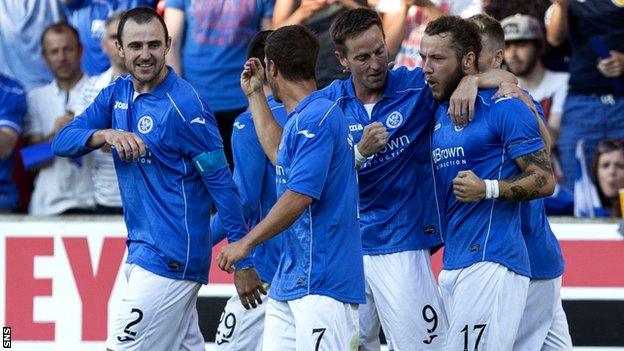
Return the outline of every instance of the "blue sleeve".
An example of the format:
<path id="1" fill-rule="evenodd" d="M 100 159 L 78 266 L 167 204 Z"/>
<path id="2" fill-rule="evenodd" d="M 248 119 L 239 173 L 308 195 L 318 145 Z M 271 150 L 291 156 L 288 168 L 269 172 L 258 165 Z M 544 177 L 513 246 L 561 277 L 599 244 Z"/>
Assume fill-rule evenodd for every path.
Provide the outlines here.
<path id="1" fill-rule="evenodd" d="M 291 140 L 291 174 L 286 185 L 290 190 L 313 198 L 319 200 L 328 175 L 331 158 L 334 148 L 334 144 L 329 121 L 319 122 L 304 123 L 298 126 L 295 135 L 288 136 Z M 336 107 L 327 113 L 332 114 L 341 111 Z M 344 118 L 344 116 L 335 116 L 334 118 Z M 327 119 L 332 118 L 330 114 Z"/>
<path id="2" fill-rule="evenodd" d="M 100 92 L 92 104 L 86 110 L 67 125 L 58 133 L 53 142 L 52 147 L 54 152 L 57 156 L 68 157 L 80 157 L 94 150 L 86 146 L 89 139 L 96 131 L 111 128 L 111 122 L 112 118 L 111 111 L 115 85 L 112 84 Z"/>
<path id="3" fill-rule="evenodd" d="M 202 110 L 190 116 L 201 116 L 183 120 L 178 118 L 180 125 L 176 126 L 178 133 L 178 142 L 179 152 L 187 158 L 192 159 L 196 169 L 200 174 L 203 182 L 215 203 L 222 223 L 230 243 L 240 240 L 247 232 L 240 199 L 225 157 L 221 140 L 214 115 L 202 102 Z M 236 269 L 253 267 L 253 261 L 250 255 L 236 264 Z"/>
<path id="4" fill-rule="evenodd" d="M 165 3 L 165 8 L 174 8 L 182 10 L 186 9 L 185 8 L 184 0 L 166 0 Z"/>
<path id="5" fill-rule="evenodd" d="M 211 228 L 211 234 L 212 246 L 216 245 L 224 239 L 226 238 L 227 234 L 225 228 L 224 228 L 220 218 L 219 213 L 218 213 L 212 217 L 210 222 Z"/>
<path id="6" fill-rule="evenodd" d="M 501 98 L 494 101 L 491 114 L 499 132 L 506 151 L 512 159 L 516 159 L 520 157 L 544 148 L 544 144 L 540 132 L 538 124 L 531 110 L 520 100 L 516 98 Z"/>
<path id="7" fill-rule="evenodd" d="M 232 149 L 234 165 L 234 177 L 241 199 L 245 218 L 248 224 L 254 225 L 262 218 L 261 209 L 261 192 L 264 179 L 264 171 L 267 159 L 256 135 L 255 127 L 250 119 L 239 119 L 235 121 L 232 137 Z"/>
<path id="8" fill-rule="evenodd" d="M 13 130 L 17 135 L 21 134 L 25 115 L 27 110 L 26 100 L 24 91 L 18 88 L 14 89 L 15 94 L 11 94 L 0 91 L 1 95 L 0 96 L 0 128 L 8 128 Z"/>

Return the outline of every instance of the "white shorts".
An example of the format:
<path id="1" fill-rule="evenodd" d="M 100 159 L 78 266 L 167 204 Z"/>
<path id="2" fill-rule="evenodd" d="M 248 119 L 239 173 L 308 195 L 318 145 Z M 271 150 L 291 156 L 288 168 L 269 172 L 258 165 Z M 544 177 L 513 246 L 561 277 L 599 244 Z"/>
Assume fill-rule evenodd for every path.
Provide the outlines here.
<path id="1" fill-rule="evenodd" d="M 327 296 L 315 295 L 309 295 L 293 301 L 283 302 L 269 298 L 266 312 L 263 345 L 263 351 L 356 351 L 358 338 L 358 314 L 357 305 L 343 303 Z"/>
<path id="2" fill-rule="evenodd" d="M 204 340 L 198 325 L 198 317 L 196 308 L 197 294 L 200 288 L 200 284 L 193 281 L 169 279 L 150 272 L 134 264 L 126 264 L 124 268 L 128 285 L 123 297 L 120 309 L 106 342 L 106 348 L 115 351 L 134 351 L 145 350 L 156 351 L 187 350 L 192 351 L 205 350 Z"/>
<path id="3" fill-rule="evenodd" d="M 489 262 L 480 262 L 463 269 L 451 270 L 443 270 L 440 275 L 439 280 L 441 290 L 450 325 L 447 335 L 447 350 L 466 350 L 495 351 L 512 350 L 526 301 L 529 282 L 529 278 L 515 273 L 500 264 Z"/>
<path id="4" fill-rule="evenodd" d="M 394 351 L 443 350 L 445 346 L 448 323 L 442 300 L 431 267 L 429 250 L 417 250 L 381 255 L 364 255 L 364 267 L 366 279 L 365 288 L 367 303 L 360 306 L 360 351 L 379 351 L 379 325 L 381 324 L 386 337 L 391 340 Z"/>
<path id="5" fill-rule="evenodd" d="M 572 351 L 572 344 L 566 316 L 562 306 L 560 295 L 561 283 L 561 277 L 553 279 L 535 280 L 530 280 L 528 291 L 527 302 L 523 314 L 515 344 L 513 349 L 518 351 L 527 350 Z"/>
<path id="6" fill-rule="evenodd" d="M 268 295 L 261 295 L 262 304 L 258 304 L 256 308 L 245 309 L 242 305 L 238 294 L 234 294 L 228 301 L 221 316 L 215 339 L 215 351 L 237 351 L 241 350 L 250 351 L 262 351 L 265 313 L 268 303 Z"/>

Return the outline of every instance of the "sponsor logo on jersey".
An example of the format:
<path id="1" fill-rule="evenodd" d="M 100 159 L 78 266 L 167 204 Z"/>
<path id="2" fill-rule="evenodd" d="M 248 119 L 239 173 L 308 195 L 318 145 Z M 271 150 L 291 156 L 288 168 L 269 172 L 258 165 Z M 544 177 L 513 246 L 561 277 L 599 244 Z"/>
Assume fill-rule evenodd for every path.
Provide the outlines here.
<path id="1" fill-rule="evenodd" d="M 462 126 L 454 125 L 454 129 L 456 132 L 460 132 L 465 128 Z"/>
<path id="2" fill-rule="evenodd" d="M 114 109 L 118 109 L 127 110 L 128 108 L 128 104 L 124 102 L 116 101 L 115 100 Z"/>
<path id="3" fill-rule="evenodd" d="M 441 128 L 441 123 L 437 123 L 434 128 L 434 131 L 436 131 Z"/>
<path id="4" fill-rule="evenodd" d="M 358 124 L 360 123 L 356 124 L 349 125 L 349 130 L 352 132 L 360 131 L 364 129 L 362 124 Z"/>
<path id="5" fill-rule="evenodd" d="M 307 130 L 302 130 L 297 133 L 298 134 L 303 135 L 305 137 L 309 139 L 316 137 L 314 136 L 316 135 L 312 133 Z"/>
<path id="6" fill-rule="evenodd" d="M 153 121 L 151 116 L 144 116 L 139 119 L 137 126 L 140 133 L 145 134 L 150 133 L 153 127 Z"/>
<path id="7" fill-rule="evenodd" d="M 387 118 L 385 123 L 388 128 L 394 129 L 402 125 L 404 119 L 401 113 L 397 111 L 393 111 Z"/>
<path id="8" fill-rule="evenodd" d="M 191 120 L 190 124 L 194 124 L 195 123 L 205 125 L 206 123 L 205 119 L 201 117 L 197 117 L 192 120 Z"/>
<path id="9" fill-rule="evenodd" d="M 465 152 L 464 148 L 461 145 L 456 147 L 451 147 L 442 149 L 438 148 L 432 150 L 432 158 L 438 170 L 439 169 L 451 166 L 465 165 L 467 164 Z"/>
<path id="10" fill-rule="evenodd" d="M 245 128 L 246 125 L 241 123 L 238 121 L 236 121 L 233 126 L 238 129 L 240 130 L 241 129 Z"/>

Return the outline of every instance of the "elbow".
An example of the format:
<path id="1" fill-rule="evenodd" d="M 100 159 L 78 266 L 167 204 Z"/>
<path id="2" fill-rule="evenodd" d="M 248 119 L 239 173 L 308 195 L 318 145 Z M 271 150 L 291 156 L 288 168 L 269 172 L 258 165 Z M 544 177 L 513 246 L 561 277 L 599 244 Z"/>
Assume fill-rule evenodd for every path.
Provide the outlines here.
<path id="1" fill-rule="evenodd" d="M 542 196 L 544 197 L 548 197 L 552 195 L 554 193 L 556 185 L 556 181 L 554 176 L 552 172 L 549 172 L 549 173 L 545 175 L 546 179 L 546 183 L 544 187 L 543 188 Z"/>
<path id="2" fill-rule="evenodd" d="M 550 31 L 547 31 L 546 38 L 547 41 L 551 46 L 556 47 L 562 45 L 565 38 L 561 35 L 558 33 L 554 33 Z"/>

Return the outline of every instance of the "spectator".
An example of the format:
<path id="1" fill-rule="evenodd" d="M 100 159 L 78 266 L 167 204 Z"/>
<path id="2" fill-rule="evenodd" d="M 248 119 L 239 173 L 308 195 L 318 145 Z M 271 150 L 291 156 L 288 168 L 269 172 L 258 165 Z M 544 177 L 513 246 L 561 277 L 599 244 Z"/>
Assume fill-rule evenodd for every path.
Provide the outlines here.
<path id="1" fill-rule="evenodd" d="M 564 72 L 554 72 L 546 69 L 540 59 L 544 46 L 544 39 L 543 30 L 538 20 L 532 16 L 516 14 L 510 17 L 505 18 L 501 23 L 505 32 L 505 43 L 504 58 L 509 70 L 517 76 L 519 81 L 519 86 L 528 91 L 536 101 L 540 102 L 547 120 L 547 125 L 549 129 L 553 146 L 556 144 L 560 129 L 564 102 L 567 94 L 569 74 Z M 556 175 L 559 180 L 562 176 L 558 159 L 553 155 Z"/>
<path id="2" fill-rule="evenodd" d="M 76 115 L 81 114 L 89 105 L 93 103 L 100 91 L 109 85 L 118 77 L 127 74 L 128 72 L 123 59 L 119 54 L 116 46 L 117 36 L 117 31 L 120 20 L 124 13 L 123 11 L 119 11 L 112 14 L 105 22 L 105 32 L 101 42 L 102 49 L 111 63 L 111 67 L 103 73 L 97 76 L 92 77 L 84 84 L 79 101 L 74 111 Z M 92 153 L 93 157 L 92 177 L 94 189 L 94 196 L 96 207 L 95 214 L 123 214 L 120 192 L 112 155 L 109 147 L 105 152 L 101 149 L 96 150 Z"/>
<path id="3" fill-rule="evenodd" d="M 610 140 L 603 140 L 598 143 L 596 149 L 596 153 L 592 167 L 592 175 L 596 182 L 599 197 L 602 207 L 612 217 L 621 217 L 621 211 L 619 197 L 619 189 L 624 188 L 624 139 L 612 139 Z"/>
<path id="4" fill-rule="evenodd" d="M 11 179 L 13 164 L 13 154 L 15 145 L 22 130 L 23 119 L 26 112 L 26 106 L 25 93 L 22 87 L 16 82 L 0 74 L 0 213 L 8 213 L 14 211 L 18 203 L 18 198 L 16 188 Z"/>
<path id="5" fill-rule="evenodd" d="M 382 14 L 388 48 L 391 55 L 396 54 L 396 66 L 404 66 L 412 68 L 421 66 L 420 49 L 420 40 L 428 23 L 444 14 L 452 14 L 467 17 L 480 13 L 482 9 L 481 0 L 377 0 L 376 10 Z"/>
<path id="6" fill-rule="evenodd" d="M 275 0 L 275 9 L 272 22 L 274 28 L 278 28 L 286 25 L 301 24 L 306 26 L 314 32 L 320 44 L 320 49 L 317 61 L 316 70 L 316 75 L 317 87 L 320 89 L 330 84 L 333 80 L 347 78 L 347 73 L 343 69 L 335 55 L 335 49 L 329 31 L 331 24 L 338 15 L 344 11 L 351 8 L 355 8 L 366 5 L 366 0 Z"/>
<path id="7" fill-rule="evenodd" d="M 564 177 L 564 185 L 571 189 L 575 179 L 575 151 L 577 140 L 585 139 L 584 153 L 588 159 L 588 164 L 592 163 L 596 146 L 599 140 L 610 138 L 624 138 L 624 3 L 617 1 L 598 0 L 588 1 L 553 0 L 552 12 L 547 25 L 547 39 L 553 45 L 561 45 L 567 36 L 572 49 L 569 64 L 570 75 L 569 90 L 564 106 L 558 146 Z"/>
<path id="8" fill-rule="evenodd" d="M 26 131 L 30 144 L 34 144 L 51 141 L 59 130 L 73 119 L 75 106 L 78 102 L 80 93 L 89 77 L 82 72 L 80 65 L 82 50 L 77 31 L 64 21 L 47 27 L 42 36 L 43 58 L 53 73 L 55 78 L 51 83 L 28 92 L 27 96 L 28 110 Z M 65 213 L 88 213 L 94 204 L 93 191 L 88 158 L 82 159 L 86 162 L 77 162 L 70 159 L 56 157 L 52 161 L 41 168 L 37 176 L 28 212 L 35 215 L 55 215 Z"/>
<path id="9" fill-rule="evenodd" d="M 239 85 L 240 70 L 246 60 L 246 49 L 253 35 L 261 29 L 269 29 L 273 9 L 273 0 L 209 1 L 165 0 L 165 21 L 172 39 L 172 47 L 167 56 L 167 63 L 173 67 L 176 72 L 193 85 L 200 95 L 214 111 L 222 138 L 228 163 L 233 166 L 231 150 L 231 137 L 234 119 L 246 109 L 247 101 Z"/>
<path id="10" fill-rule="evenodd" d="M 0 1 L 0 73 L 17 81 L 28 90 L 49 83 L 54 77 L 41 59 L 36 53 L 41 52 L 41 44 L 39 40 L 44 29 L 49 25 L 63 19 L 63 12 L 57 0 L 23 0 L 19 1 Z"/>
<path id="11" fill-rule="evenodd" d="M 90 76 L 100 74 L 107 70 L 110 66 L 106 53 L 103 52 L 100 43 L 105 33 L 105 23 L 107 19 L 114 11 L 125 10 L 139 6 L 146 6 L 155 7 L 155 1 L 151 0 L 61 0 L 66 6 L 68 23 L 76 28 L 79 34 L 84 49 L 81 64 L 84 72 Z"/>

